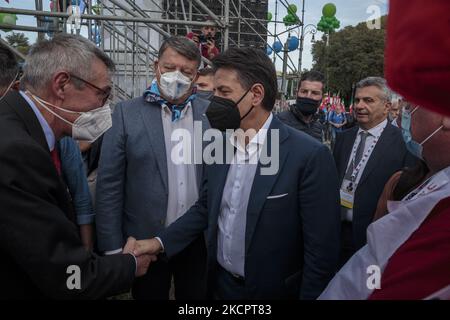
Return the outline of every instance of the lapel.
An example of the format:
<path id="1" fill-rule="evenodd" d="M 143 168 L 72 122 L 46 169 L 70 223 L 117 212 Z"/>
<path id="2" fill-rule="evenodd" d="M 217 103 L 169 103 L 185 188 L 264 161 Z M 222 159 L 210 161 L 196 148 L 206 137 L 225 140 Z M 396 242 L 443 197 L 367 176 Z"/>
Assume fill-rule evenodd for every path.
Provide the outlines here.
<path id="1" fill-rule="evenodd" d="M 5 98 L 5 100 L 18 116 L 20 117 L 32 139 L 34 139 L 49 155 L 49 161 L 51 161 L 50 152 L 44 132 L 40 123 L 31 107 L 25 99 L 21 96 L 20 92 L 12 91 Z M 57 198 L 58 204 L 68 219 L 74 223 L 76 222 L 74 210 L 71 204 L 67 186 L 62 176 L 58 174 L 55 167 L 55 173 L 60 185 L 57 189 L 60 198 Z M 58 141 L 56 141 L 55 147 L 59 155 L 59 150 Z"/>
<path id="2" fill-rule="evenodd" d="M 8 104 L 22 120 L 28 132 L 32 138 L 50 154 L 50 153 L 44 132 L 40 123 L 31 107 L 28 104 L 26 100 L 22 97 L 20 93 L 15 91 L 12 91 L 6 95 L 4 99 Z"/>
<path id="3" fill-rule="evenodd" d="M 207 118 L 205 113 L 208 106 L 209 102 L 201 100 L 197 98 L 192 102 L 192 106 L 194 125 L 194 135 L 193 140 L 195 150 L 195 154 L 203 155 L 202 153 L 204 148 L 203 135 L 206 130 L 210 128 L 209 122 Z M 197 188 L 200 190 L 203 176 L 203 159 L 202 157 L 196 162 L 196 176 Z M 199 144 L 196 139 L 196 135 L 195 128 L 196 128 L 195 123 L 201 121 L 202 135 L 201 139 Z M 198 150 L 201 146 L 202 150 Z"/>
<path id="4" fill-rule="evenodd" d="M 261 163 L 258 163 L 257 171 L 256 171 L 249 199 L 247 211 L 246 231 L 245 240 L 245 252 L 247 252 L 253 236 L 259 218 L 267 197 L 271 192 L 280 172 L 283 168 L 286 159 L 289 152 L 289 148 L 287 144 L 283 144 L 289 135 L 288 131 L 284 125 L 274 116 L 267 135 L 266 142 L 268 152 L 272 157 L 270 147 L 272 142 L 271 130 L 279 130 L 279 164 L 278 173 L 273 175 L 261 175 Z"/>
<path id="5" fill-rule="evenodd" d="M 392 140 L 391 138 L 395 131 L 391 129 L 393 129 L 392 124 L 388 123 L 381 136 L 370 157 L 362 174 L 358 187 L 363 184 L 370 174 L 378 165 L 381 160 L 386 153 L 386 150 L 389 150 L 389 146 Z"/>
<path id="6" fill-rule="evenodd" d="M 338 181 L 342 182 L 346 172 L 349 159 L 350 159 L 354 143 L 355 143 L 357 135 L 359 128 L 360 127 L 356 126 L 346 135 L 346 139 L 343 142 L 342 150 L 341 155 L 341 159 L 339 171 L 340 175 L 340 180 Z"/>
<path id="7" fill-rule="evenodd" d="M 224 133 L 222 136 L 224 140 L 223 149 L 223 155 L 225 155 L 224 164 L 216 164 L 209 166 L 208 175 L 208 193 L 211 200 L 211 206 L 209 212 L 212 223 L 213 222 L 212 226 L 218 227 L 218 218 L 220 211 L 220 206 L 222 201 L 223 193 L 229 169 L 234 156 L 234 152 L 227 154 L 227 147 L 234 151 L 234 148 L 231 144 L 229 138 Z"/>
<path id="8" fill-rule="evenodd" d="M 168 192 L 168 181 L 167 162 L 165 146 L 164 130 L 163 128 L 161 112 L 161 108 L 156 104 L 143 101 L 143 104 L 141 108 L 141 112 L 144 124 L 148 134 L 150 144 L 153 150 L 166 192 Z"/>

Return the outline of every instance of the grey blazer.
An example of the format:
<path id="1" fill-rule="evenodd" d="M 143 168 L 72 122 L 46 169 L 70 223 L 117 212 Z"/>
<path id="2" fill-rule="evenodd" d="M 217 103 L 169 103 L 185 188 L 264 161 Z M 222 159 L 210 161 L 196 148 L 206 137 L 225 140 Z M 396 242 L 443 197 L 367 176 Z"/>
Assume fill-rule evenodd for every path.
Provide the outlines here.
<path id="1" fill-rule="evenodd" d="M 113 126 L 104 136 L 98 171 L 96 198 L 96 226 L 99 251 L 107 251 L 122 248 L 128 235 L 139 239 L 152 237 L 164 229 L 167 209 L 168 193 L 168 177 L 165 144 L 161 114 L 161 107 L 154 103 L 146 102 L 141 96 L 132 100 L 120 103 L 115 107 L 112 118 Z M 193 121 L 202 121 L 202 132 L 210 127 L 205 114 L 209 101 L 198 98 L 193 101 Z M 197 187 L 199 188 L 202 180 L 203 166 L 197 164 Z"/>

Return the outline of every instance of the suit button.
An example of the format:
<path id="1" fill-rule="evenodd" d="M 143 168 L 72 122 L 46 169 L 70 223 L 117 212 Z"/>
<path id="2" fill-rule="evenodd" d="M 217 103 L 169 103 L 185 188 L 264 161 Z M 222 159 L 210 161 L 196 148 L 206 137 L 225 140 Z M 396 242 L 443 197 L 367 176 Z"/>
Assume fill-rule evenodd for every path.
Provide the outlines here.
<path id="1" fill-rule="evenodd" d="M 164 220 L 160 220 L 160 224 L 163 225 L 164 225 Z"/>

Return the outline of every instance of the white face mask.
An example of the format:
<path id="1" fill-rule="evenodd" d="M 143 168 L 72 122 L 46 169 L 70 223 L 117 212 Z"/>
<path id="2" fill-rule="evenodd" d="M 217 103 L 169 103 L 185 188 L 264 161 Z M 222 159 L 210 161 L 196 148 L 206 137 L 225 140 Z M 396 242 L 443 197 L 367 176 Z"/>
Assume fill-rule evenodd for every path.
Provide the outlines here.
<path id="1" fill-rule="evenodd" d="M 39 104 L 49 112 L 61 120 L 72 126 L 72 138 L 76 140 L 87 141 L 91 143 L 98 139 L 103 134 L 112 126 L 111 109 L 108 101 L 103 107 L 101 107 L 88 112 L 77 112 L 58 107 L 43 100 L 27 91 Z M 47 106 L 50 106 L 68 113 L 77 114 L 81 115 L 72 123 L 54 112 Z"/>
<path id="2" fill-rule="evenodd" d="M 187 94 L 192 85 L 192 80 L 187 77 L 177 70 L 172 72 L 167 72 L 162 74 L 158 65 L 158 69 L 161 75 L 159 83 L 159 88 L 164 96 L 173 101 L 177 100 Z"/>

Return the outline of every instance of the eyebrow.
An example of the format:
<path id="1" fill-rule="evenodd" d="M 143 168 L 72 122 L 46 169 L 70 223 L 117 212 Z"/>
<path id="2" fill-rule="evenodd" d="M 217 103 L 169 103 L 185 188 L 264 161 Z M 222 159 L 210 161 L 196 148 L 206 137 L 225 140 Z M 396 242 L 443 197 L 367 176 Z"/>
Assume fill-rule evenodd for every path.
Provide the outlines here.
<path id="1" fill-rule="evenodd" d="M 218 87 L 217 86 L 216 90 L 222 90 L 220 91 L 225 90 L 231 90 L 231 88 L 227 86 L 223 85 Z"/>

